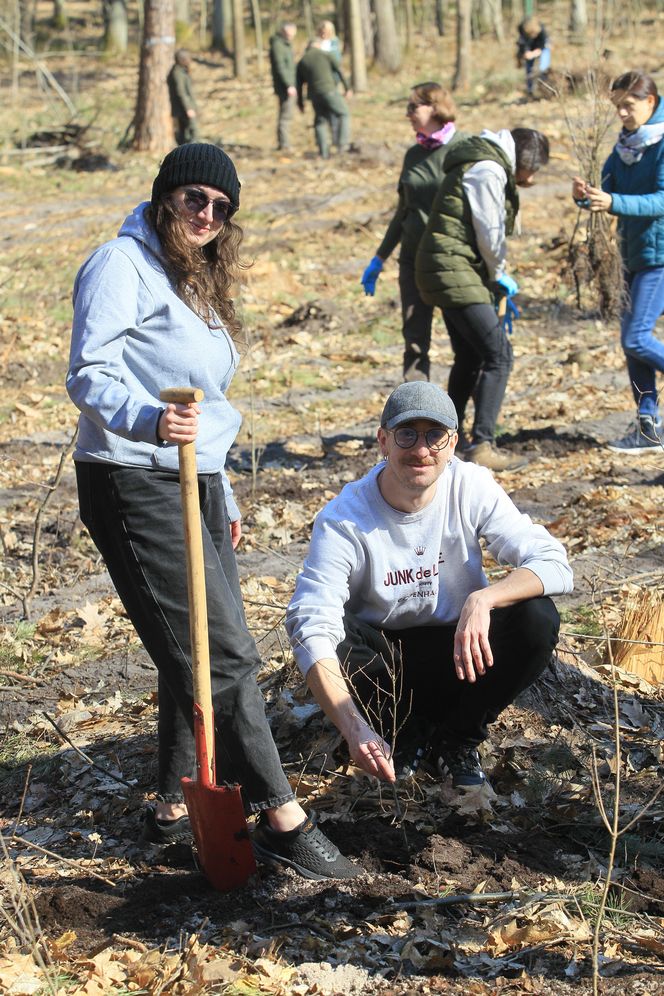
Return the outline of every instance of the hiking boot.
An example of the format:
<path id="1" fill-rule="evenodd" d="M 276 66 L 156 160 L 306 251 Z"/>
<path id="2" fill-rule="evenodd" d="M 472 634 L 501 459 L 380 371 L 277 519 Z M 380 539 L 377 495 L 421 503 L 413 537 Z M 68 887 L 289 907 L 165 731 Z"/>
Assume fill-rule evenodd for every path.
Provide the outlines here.
<path id="1" fill-rule="evenodd" d="M 141 837 L 142 841 L 164 847 L 173 844 L 193 844 L 194 838 L 189 816 L 185 815 L 175 820 L 157 820 L 154 808 L 148 808 L 144 816 Z"/>
<path id="2" fill-rule="evenodd" d="M 270 826 L 266 816 L 260 815 L 257 827 L 251 835 L 251 840 L 256 856 L 266 862 L 284 865 L 293 869 L 305 878 L 317 881 L 329 879 L 351 879 L 361 874 L 363 870 L 344 857 L 336 846 L 322 833 L 310 816 L 298 827 L 293 830 L 285 832 L 274 831 Z"/>
<path id="3" fill-rule="evenodd" d="M 499 450 L 490 441 L 486 440 L 465 449 L 464 456 L 465 462 L 474 463 L 497 472 L 517 470 L 523 467 L 529 462 L 527 457 L 509 454 Z"/>
<path id="4" fill-rule="evenodd" d="M 476 748 L 450 745 L 441 745 L 440 750 L 440 755 L 438 759 L 438 770 L 442 776 L 451 775 L 453 788 L 470 788 L 483 785 L 487 780 L 481 765 L 479 753 Z"/>
<path id="5" fill-rule="evenodd" d="M 634 454 L 639 454 L 653 452 L 664 449 L 664 430 L 661 421 L 645 416 L 640 416 L 631 431 L 621 438 L 608 443 L 608 448 L 615 452 L 624 452 Z"/>

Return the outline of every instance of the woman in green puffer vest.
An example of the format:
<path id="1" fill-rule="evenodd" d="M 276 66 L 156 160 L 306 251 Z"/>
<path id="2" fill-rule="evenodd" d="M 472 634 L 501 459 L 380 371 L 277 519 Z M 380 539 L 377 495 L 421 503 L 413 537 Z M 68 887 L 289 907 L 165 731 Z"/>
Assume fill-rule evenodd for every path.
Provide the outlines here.
<path id="1" fill-rule="evenodd" d="M 376 254 L 366 268 L 361 280 L 366 293 L 373 296 L 377 279 L 385 261 L 400 243 L 399 274 L 404 344 L 403 380 L 428 380 L 430 369 L 429 353 L 433 313 L 433 307 L 423 302 L 415 284 L 415 255 L 436 193 L 443 179 L 447 153 L 463 135 L 455 129 L 456 108 L 450 93 L 434 82 L 424 82 L 413 87 L 405 112 L 416 135 L 416 143 L 406 152 L 398 185 L 398 205 Z"/>
<path id="2" fill-rule="evenodd" d="M 447 388 L 456 408 L 461 429 L 469 399 L 473 397 L 475 409 L 472 437 L 465 449 L 465 458 L 496 470 L 514 469 L 525 462 L 495 449 L 495 429 L 512 364 L 512 348 L 502 321 L 496 316 L 495 301 L 501 296 L 509 298 L 519 290 L 517 284 L 506 272 L 506 237 L 512 233 L 519 204 L 517 186 L 531 186 L 535 172 L 549 160 L 549 142 L 543 134 L 532 129 L 486 131 L 457 143 L 446 158 L 446 174 L 433 203 L 427 225 L 419 244 L 415 264 L 416 284 L 423 302 L 441 308 L 455 356 Z"/>

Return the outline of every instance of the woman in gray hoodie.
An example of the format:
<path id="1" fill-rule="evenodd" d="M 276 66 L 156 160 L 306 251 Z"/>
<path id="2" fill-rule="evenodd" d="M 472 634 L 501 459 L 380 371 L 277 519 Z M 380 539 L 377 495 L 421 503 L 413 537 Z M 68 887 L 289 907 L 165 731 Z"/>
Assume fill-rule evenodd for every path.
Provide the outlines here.
<path id="1" fill-rule="evenodd" d="M 260 815 L 252 839 L 258 856 L 290 866 L 309 878 L 352 877 L 359 872 L 320 831 L 297 803 L 281 765 L 255 678 L 261 661 L 245 620 L 234 552 L 241 535 L 241 519 L 223 466 L 242 419 L 224 396 L 240 359 L 233 340 L 240 328 L 229 291 L 238 271 L 242 231 L 232 218 L 239 207 L 240 184 L 232 160 L 214 144 L 190 143 L 172 150 L 164 159 L 153 185 L 151 202 L 139 205 L 124 223 L 117 238 L 97 249 L 79 270 L 74 289 L 74 319 L 67 390 L 82 414 L 75 458 L 81 518 L 99 549 L 127 613 L 158 670 L 159 713 L 158 792 L 156 807 L 147 811 L 142 836 L 159 845 L 192 837 L 180 779 L 191 774 L 194 766 L 192 682 L 186 571 L 178 471 L 178 443 L 196 441 L 207 591 L 218 782 L 240 783 L 247 811 Z M 189 384 L 203 389 L 206 397 L 200 405 L 161 404 L 161 389 Z"/>

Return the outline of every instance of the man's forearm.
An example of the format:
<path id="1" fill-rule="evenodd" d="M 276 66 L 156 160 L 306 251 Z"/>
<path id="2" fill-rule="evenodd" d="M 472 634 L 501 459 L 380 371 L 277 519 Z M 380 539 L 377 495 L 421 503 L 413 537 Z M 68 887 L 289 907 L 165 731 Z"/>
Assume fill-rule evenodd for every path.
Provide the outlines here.
<path id="1" fill-rule="evenodd" d="M 474 594 L 480 597 L 486 601 L 490 609 L 506 607 L 527 599 L 541 596 L 544 592 L 544 587 L 541 580 L 534 572 L 527 568 L 516 568 L 499 581 L 494 583 Z"/>
<path id="2" fill-rule="evenodd" d="M 308 687 L 317 702 L 324 712 L 347 740 L 354 721 L 361 718 L 351 695 L 346 680 L 341 671 L 340 664 L 336 658 L 327 658 L 316 662 L 307 673 L 306 678 Z"/>

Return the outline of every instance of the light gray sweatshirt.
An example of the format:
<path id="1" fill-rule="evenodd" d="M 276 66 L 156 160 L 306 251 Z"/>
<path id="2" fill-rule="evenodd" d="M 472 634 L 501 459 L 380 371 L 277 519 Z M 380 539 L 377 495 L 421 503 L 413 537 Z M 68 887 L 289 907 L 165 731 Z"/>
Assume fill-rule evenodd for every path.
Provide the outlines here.
<path id="1" fill-rule="evenodd" d="M 487 266 L 490 280 L 495 281 L 505 274 L 507 249 L 505 227 L 506 212 L 505 203 L 505 188 L 507 177 L 503 166 L 492 160 L 485 160 L 475 164 L 465 172 L 462 182 L 462 186 L 470 207 L 473 225 L 479 250 Z M 516 165 L 515 143 L 510 131 L 506 129 L 495 132 L 485 129 L 479 136 L 490 141 L 502 148 L 515 169 Z"/>
<path id="2" fill-rule="evenodd" d="M 542 526 L 534 524 L 528 515 L 521 513 L 487 469 L 454 458 L 437 483 L 436 495 L 426 508 L 414 514 L 396 511 L 382 498 L 377 481 L 383 465 L 376 466 L 363 479 L 349 484 L 316 516 L 310 548 L 287 611 L 286 625 L 297 664 L 304 675 L 317 660 L 337 657 L 337 647 L 344 637 L 344 611 L 375 627 L 391 630 L 456 623 L 468 594 L 489 584 L 482 567 L 481 538 L 497 564 L 529 568 L 541 581 L 546 595 L 571 592 L 573 579 L 563 546 Z"/>
<path id="3" fill-rule="evenodd" d="M 158 394 L 166 387 L 199 386 L 205 393 L 196 444 L 198 473 L 222 473 L 230 521 L 241 517 L 223 466 L 242 419 L 224 396 L 240 360 L 233 342 L 222 322 L 206 324 L 179 298 L 160 261 L 161 249 L 157 235 L 144 218 L 146 203 L 139 205 L 123 224 L 117 238 L 99 247 L 82 266 L 76 278 L 73 295 L 74 313 L 69 371 L 66 384 L 70 398 L 81 412 L 75 460 L 178 471 L 178 446 L 157 440 L 157 423 L 165 406 Z"/>

